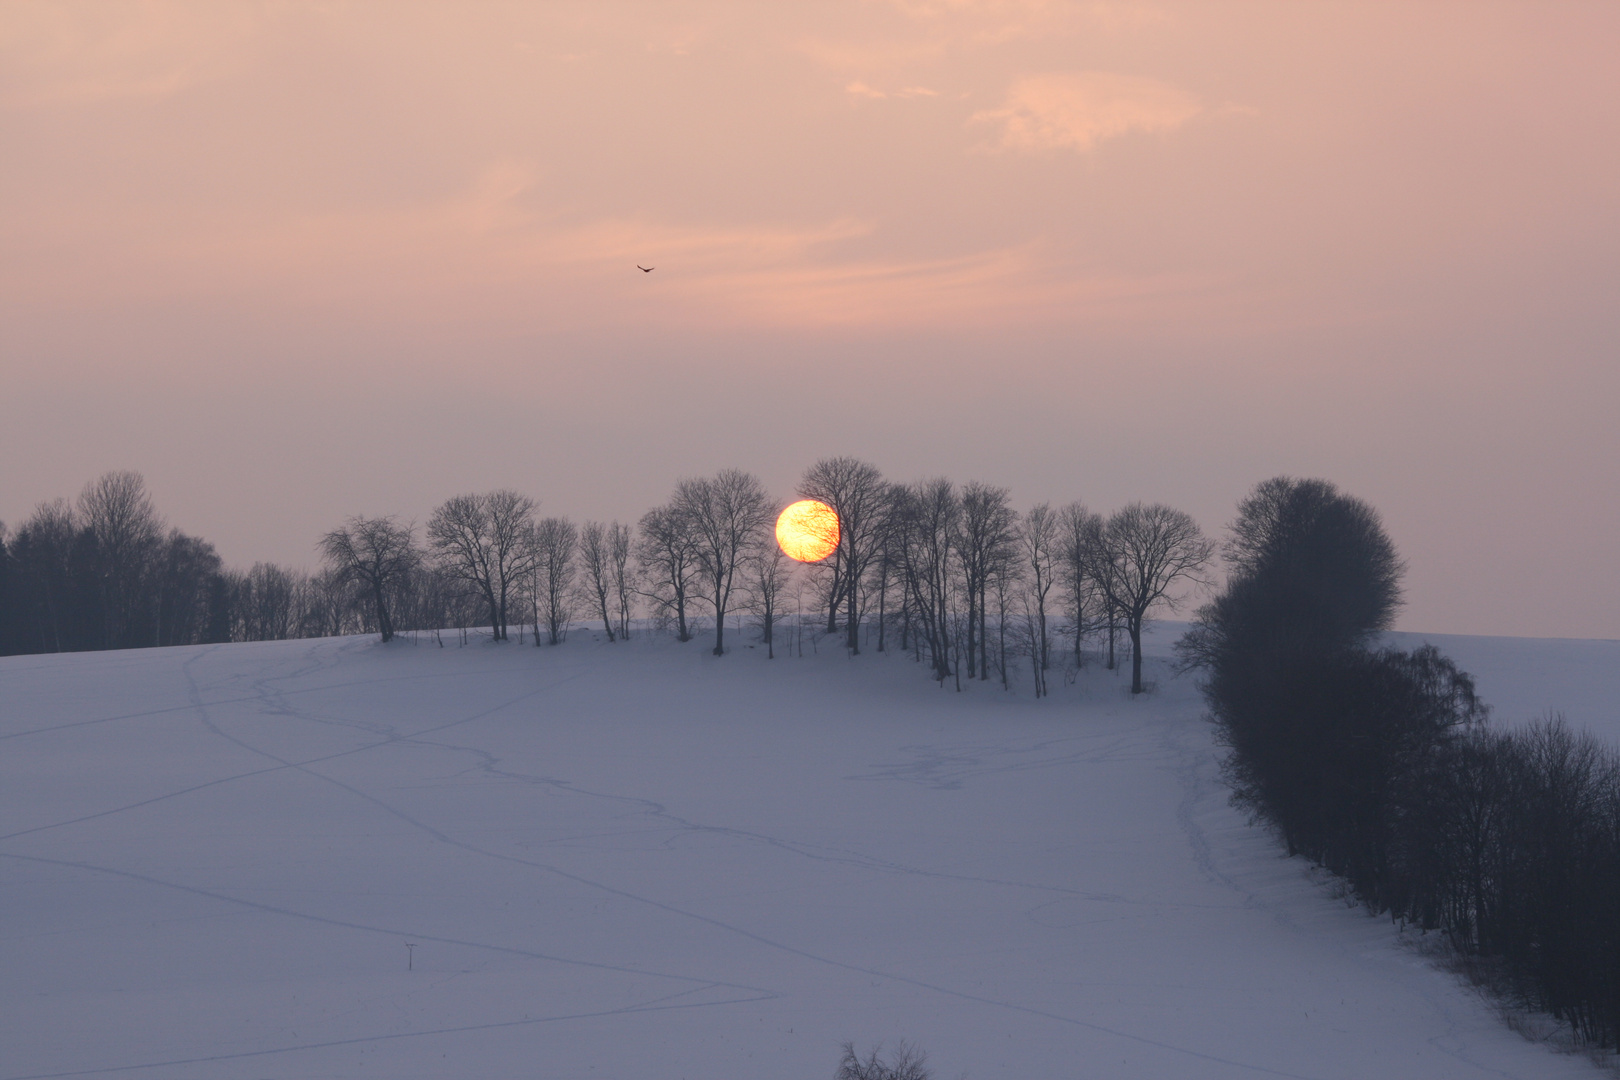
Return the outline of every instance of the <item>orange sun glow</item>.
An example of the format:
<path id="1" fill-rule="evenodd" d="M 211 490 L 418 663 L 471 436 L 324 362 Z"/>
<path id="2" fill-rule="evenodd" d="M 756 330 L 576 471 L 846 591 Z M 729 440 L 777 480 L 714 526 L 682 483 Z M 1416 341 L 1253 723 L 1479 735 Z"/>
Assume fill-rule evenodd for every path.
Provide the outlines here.
<path id="1" fill-rule="evenodd" d="M 831 555 L 837 546 L 840 534 L 839 522 L 835 511 L 825 503 L 810 498 L 790 504 L 779 516 L 776 526 L 776 537 L 783 552 L 794 560 L 809 563 L 821 561 Z"/>

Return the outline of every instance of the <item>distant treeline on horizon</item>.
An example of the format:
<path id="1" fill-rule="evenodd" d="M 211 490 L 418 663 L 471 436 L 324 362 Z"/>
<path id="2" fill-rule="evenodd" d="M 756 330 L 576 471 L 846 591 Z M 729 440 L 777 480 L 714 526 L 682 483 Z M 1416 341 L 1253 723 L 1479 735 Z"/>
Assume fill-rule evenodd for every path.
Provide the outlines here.
<path id="1" fill-rule="evenodd" d="M 723 655 L 728 617 L 745 616 L 773 656 L 790 594 L 795 625 L 839 636 L 848 649 L 908 650 L 940 680 L 995 679 L 1008 688 L 1022 671 L 1040 696 L 1053 663 L 1079 665 L 1093 643 L 1107 665 L 1130 658 L 1134 691 L 1142 691 L 1140 634 L 1153 612 L 1173 608 L 1188 590 L 1208 587 L 1214 546 L 1187 514 L 1163 505 L 1132 504 L 1105 519 L 1079 503 L 1014 511 L 1008 488 L 980 483 L 892 483 L 869 463 L 838 456 L 807 468 L 798 493 L 832 507 L 839 521 L 833 554 L 814 564 L 794 563 L 773 539 L 777 507 L 754 475 L 736 469 L 678 483 L 669 501 L 646 512 L 635 525 L 537 516 L 535 500 L 510 490 L 458 495 L 435 509 L 422 533 L 394 517 L 350 518 L 319 539 L 322 568 L 311 574 L 261 562 L 244 571 L 226 567 L 212 544 L 165 525 L 138 472 L 110 472 L 87 484 L 77 500 L 44 502 L 16 529 L 0 524 L 0 654 L 78 651 L 379 633 L 385 642 L 401 631 L 486 627 L 494 641 L 508 640 L 511 628 L 534 627 L 534 643 L 560 644 L 573 620 L 592 620 L 613 641 L 627 636 L 641 619 L 683 641 L 712 631 L 714 652 Z"/>
<path id="2" fill-rule="evenodd" d="M 738 469 L 680 482 L 669 500 L 630 525 L 537 516 L 534 500 L 509 490 L 455 496 L 433 511 L 422 536 L 395 518 L 350 518 L 318 540 L 325 567 L 307 575 L 260 562 L 245 573 L 226 569 L 211 544 L 164 526 L 136 472 L 110 472 L 86 486 L 77 503 L 47 502 L 11 534 L 0 527 L 0 653 L 27 653 L 255 640 L 487 626 L 494 642 L 527 624 L 536 643 L 562 644 L 575 618 L 599 624 L 609 643 L 627 638 L 641 619 L 685 642 L 712 629 L 714 654 L 723 655 L 728 616 L 746 612 L 771 657 L 792 596 L 791 649 L 811 632 L 838 636 L 845 648 L 907 651 L 940 682 L 1028 682 L 1043 697 L 1049 669 L 1075 670 L 1092 642 L 1109 668 L 1127 650 L 1134 694 L 1144 691 L 1140 634 L 1148 617 L 1209 586 L 1215 545 L 1183 511 L 1136 502 L 1104 518 L 1079 504 L 1014 511 L 1007 488 L 978 483 L 894 483 L 860 460 L 831 457 L 805 471 L 798 493 L 832 508 L 839 522 L 831 554 L 817 563 L 793 564 L 771 533 L 778 510 L 755 477 Z M 1551 718 L 1526 730 L 1495 730 L 1469 676 L 1429 645 L 1410 653 L 1376 646 L 1399 605 L 1404 567 L 1375 510 L 1324 481 L 1280 477 L 1260 483 L 1240 505 L 1223 550 L 1230 573 L 1177 646 L 1181 670 L 1197 669 L 1236 802 L 1270 825 L 1288 849 L 1334 872 L 1368 909 L 1443 936 L 1459 966 L 1510 1006 L 1545 1009 L 1593 1046 L 1620 1046 L 1620 755 Z"/>

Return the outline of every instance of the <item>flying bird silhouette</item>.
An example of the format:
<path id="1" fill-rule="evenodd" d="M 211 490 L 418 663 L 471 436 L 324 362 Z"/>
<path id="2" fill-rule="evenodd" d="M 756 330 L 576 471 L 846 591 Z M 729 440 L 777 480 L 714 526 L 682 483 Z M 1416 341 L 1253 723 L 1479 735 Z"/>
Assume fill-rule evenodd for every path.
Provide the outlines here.
<path id="1" fill-rule="evenodd" d="M 645 273 L 651 272 L 656 268 L 648 267 L 643 267 L 637 264 L 637 268 L 641 270 Z"/>

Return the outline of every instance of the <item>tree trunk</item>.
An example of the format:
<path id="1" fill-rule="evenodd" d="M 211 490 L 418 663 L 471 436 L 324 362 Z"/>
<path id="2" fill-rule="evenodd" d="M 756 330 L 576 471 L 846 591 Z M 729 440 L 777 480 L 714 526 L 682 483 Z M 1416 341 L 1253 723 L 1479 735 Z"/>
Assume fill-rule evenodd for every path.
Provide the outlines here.
<path id="1" fill-rule="evenodd" d="M 847 645 L 853 655 L 859 655 L 859 637 L 858 594 L 859 581 L 853 573 L 846 573 L 847 583 L 847 598 L 845 606 L 847 626 Z"/>
<path id="2" fill-rule="evenodd" d="M 1142 675 L 1141 630 L 1142 619 L 1140 615 L 1128 618 L 1128 631 L 1132 646 L 1132 694 L 1139 694 L 1143 692 Z"/>
<path id="3" fill-rule="evenodd" d="M 493 640 L 502 640 L 502 613 L 492 590 L 487 586 L 483 588 L 489 609 L 491 627 Z"/>
<path id="4" fill-rule="evenodd" d="M 726 609 L 722 591 L 717 587 L 714 603 L 716 618 L 716 634 L 713 655 L 718 656 L 723 656 L 723 638 Z"/>
<path id="5" fill-rule="evenodd" d="M 381 587 L 374 584 L 373 589 L 374 602 L 381 636 L 381 641 L 385 643 L 391 641 L 394 635 L 392 624 Z"/>
<path id="6" fill-rule="evenodd" d="M 833 577 L 828 596 L 828 619 L 826 631 L 829 635 L 835 633 L 837 629 L 837 612 L 843 589 L 842 561 L 843 557 L 842 545 L 834 549 L 833 560 Z"/>

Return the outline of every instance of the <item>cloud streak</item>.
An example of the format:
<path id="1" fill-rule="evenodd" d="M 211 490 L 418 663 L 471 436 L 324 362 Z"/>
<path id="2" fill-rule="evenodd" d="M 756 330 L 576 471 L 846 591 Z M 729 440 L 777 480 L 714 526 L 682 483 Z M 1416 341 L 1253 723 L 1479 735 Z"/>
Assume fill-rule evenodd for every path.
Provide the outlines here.
<path id="1" fill-rule="evenodd" d="M 975 112 L 969 122 L 999 124 L 1002 137 L 988 149 L 1033 152 L 1064 150 L 1090 152 L 1101 142 L 1135 132 L 1156 133 L 1175 131 L 1205 110 L 1197 98 L 1173 85 L 1148 78 L 1103 72 L 1043 74 L 1021 79 L 1010 88 L 1002 107 Z"/>

